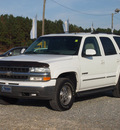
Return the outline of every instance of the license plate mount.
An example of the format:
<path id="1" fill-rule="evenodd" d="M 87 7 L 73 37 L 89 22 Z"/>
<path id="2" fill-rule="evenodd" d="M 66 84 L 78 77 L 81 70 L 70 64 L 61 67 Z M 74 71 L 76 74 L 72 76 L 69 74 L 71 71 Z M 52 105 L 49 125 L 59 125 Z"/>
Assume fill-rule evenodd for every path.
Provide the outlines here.
<path id="1" fill-rule="evenodd" d="M 1 90 L 1 92 L 12 93 L 12 87 L 10 86 L 2 85 Z"/>

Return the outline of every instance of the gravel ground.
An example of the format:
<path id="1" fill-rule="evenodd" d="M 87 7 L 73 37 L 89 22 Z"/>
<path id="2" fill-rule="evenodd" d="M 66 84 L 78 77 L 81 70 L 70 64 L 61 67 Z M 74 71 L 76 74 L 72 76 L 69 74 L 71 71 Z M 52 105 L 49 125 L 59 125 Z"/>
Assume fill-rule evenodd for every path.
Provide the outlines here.
<path id="1" fill-rule="evenodd" d="M 65 130 L 116 130 L 120 130 L 120 99 L 112 97 L 112 93 L 106 93 L 102 94 L 98 94 L 85 97 L 83 97 L 77 98 L 71 109 L 67 111 L 63 112 L 59 112 L 51 110 L 47 101 L 29 100 L 20 100 L 17 105 L 0 105 L 0 130 Z"/>

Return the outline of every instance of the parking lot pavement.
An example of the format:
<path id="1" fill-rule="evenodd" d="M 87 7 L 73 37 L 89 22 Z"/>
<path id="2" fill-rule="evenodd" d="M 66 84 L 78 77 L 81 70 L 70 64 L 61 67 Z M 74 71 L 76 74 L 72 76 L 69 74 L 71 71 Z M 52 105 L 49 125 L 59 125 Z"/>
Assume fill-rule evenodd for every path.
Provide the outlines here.
<path id="1" fill-rule="evenodd" d="M 49 107 L 49 103 L 47 101 L 31 100 L 21 100 L 15 105 L 0 105 L 0 129 L 3 130 L 32 130 L 65 130 L 63 129 L 76 130 L 119 130 L 120 128 L 120 99 L 112 97 L 111 93 L 102 93 L 104 94 L 99 94 L 86 96 L 82 97 L 76 99 L 75 102 L 70 110 L 62 112 L 54 111 Z"/>

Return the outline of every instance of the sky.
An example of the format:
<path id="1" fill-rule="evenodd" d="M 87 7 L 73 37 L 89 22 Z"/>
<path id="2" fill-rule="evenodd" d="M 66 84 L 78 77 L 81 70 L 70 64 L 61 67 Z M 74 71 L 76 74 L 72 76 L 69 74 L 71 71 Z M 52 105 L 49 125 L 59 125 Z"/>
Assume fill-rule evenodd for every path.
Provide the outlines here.
<path id="1" fill-rule="evenodd" d="M 68 18 L 70 23 L 78 26 L 79 27 L 87 28 L 91 28 L 93 22 L 94 29 L 95 28 L 111 28 L 112 14 L 113 13 L 115 13 L 115 9 L 117 8 L 120 9 L 120 0 L 46 0 L 45 17 L 48 21 L 49 20 L 53 21 L 61 19 L 62 21 L 66 21 Z M 42 20 L 43 7 L 43 1 L 45 0 L 0 0 L 0 15 L 5 14 L 11 14 L 15 16 L 19 16 L 33 18 L 37 15 L 37 19 L 40 20 Z M 114 29 L 120 30 L 120 12 L 116 14 L 114 14 Z"/>

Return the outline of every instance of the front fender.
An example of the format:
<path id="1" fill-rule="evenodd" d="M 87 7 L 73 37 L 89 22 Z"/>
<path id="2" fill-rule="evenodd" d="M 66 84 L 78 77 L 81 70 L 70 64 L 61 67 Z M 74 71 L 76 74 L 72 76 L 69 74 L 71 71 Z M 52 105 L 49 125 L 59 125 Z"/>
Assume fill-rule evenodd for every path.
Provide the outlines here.
<path id="1" fill-rule="evenodd" d="M 64 73 L 75 72 L 77 76 L 78 75 L 80 74 L 78 72 L 80 71 L 76 68 L 77 69 L 73 68 L 70 68 L 66 67 L 64 68 L 58 68 L 55 70 L 51 72 L 51 78 L 58 78 L 59 76 L 60 75 Z"/>
<path id="2" fill-rule="evenodd" d="M 55 70 L 51 72 L 51 77 L 52 79 L 56 79 L 61 75 L 67 73 L 75 72 L 74 73 L 76 74 L 76 78 L 77 82 L 76 90 L 77 92 L 80 88 L 80 77 L 79 79 L 80 75 L 80 71 L 79 68 L 66 67 L 62 68 L 58 67 L 60 68 L 55 69 L 57 70 L 53 69 Z"/>

